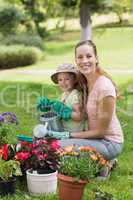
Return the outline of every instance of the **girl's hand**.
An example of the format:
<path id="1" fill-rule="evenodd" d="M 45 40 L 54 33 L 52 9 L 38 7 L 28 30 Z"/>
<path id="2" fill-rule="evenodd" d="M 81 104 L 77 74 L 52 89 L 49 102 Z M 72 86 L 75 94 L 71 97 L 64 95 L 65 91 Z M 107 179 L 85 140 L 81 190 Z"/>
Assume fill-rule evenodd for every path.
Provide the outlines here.
<path id="1" fill-rule="evenodd" d="M 42 111 L 40 112 L 47 111 L 44 109 L 48 107 L 49 105 L 50 107 L 50 103 L 51 104 L 49 99 L 46 97 L 42 97 L 38 99 L 37 104 L 37 110 Z"/>
<path id="2" fill-rule="evenodd" d="M 52 106 L 53 110 L 58 113 L 58 114 L 61 119 L 67 120 L 71 119 L 72 109 L 72 108 L 65 105 L 61 102 L 59 101 L 55 101 Z"/>

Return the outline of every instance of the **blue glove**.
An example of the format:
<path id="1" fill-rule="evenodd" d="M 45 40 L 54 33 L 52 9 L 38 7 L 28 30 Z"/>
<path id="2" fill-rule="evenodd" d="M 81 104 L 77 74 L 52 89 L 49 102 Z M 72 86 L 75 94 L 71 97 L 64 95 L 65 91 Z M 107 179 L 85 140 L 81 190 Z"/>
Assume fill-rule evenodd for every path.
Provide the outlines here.
<path id="1" fill-rule="evenodd" d="M 61 110 L 63 111 L 59 113 L 60 118 L 66 120 L 67 120 L 71 119 L 72 109 L 73 108 L 65 106 L 63 110 Z"/>
<path id="2" fill-rule="evenodd" d="M 53 110 L 58 113 L 59 117 L 62 119 L 67 120 L 71 119 L 72 109 L 72 108 L 67 106 L 61 102 L 59 101 L 54 101 L 52 105 Z"/>
<path id="3" fill-rule="evenodd" d="M 45 112 L 49 110 L 47 109 L 50 109 L 51 102 L 50 101 L 47 97 L 42 97 L 38 99 L 37 104 L 37 110 L 42 111 L 40 112 Z"/>
<path id="4" fill-rule="evenodd" d="M 58 101 L 54 101 L 52 105 L 53 110 L 57 112 L 57 113 L 61 112 L 64 108 L 64 104 L 62 102 Z"/>
<path id="5" fill-rule="evenodd" d="M 70 138 L 70 133 L 66 131 L 67 132 L 60 132 L 52 131 L 48 131 L 47 136 L 52 138 L 61 139 L 66 139 Z"/>

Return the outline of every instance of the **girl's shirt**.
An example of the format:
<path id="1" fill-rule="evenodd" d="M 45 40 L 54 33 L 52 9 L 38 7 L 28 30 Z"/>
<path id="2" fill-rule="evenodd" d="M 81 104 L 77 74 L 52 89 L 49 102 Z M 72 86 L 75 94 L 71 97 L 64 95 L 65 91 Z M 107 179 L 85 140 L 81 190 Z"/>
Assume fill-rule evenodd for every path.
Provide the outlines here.
<path id="1" fill-rule="evenodd" d="M 67 106 L 72 107 L 73 107 L 74 104 L 81 104 L 81 100 L 80 93 L 77 89 L 73 89 L 69 95 L 64 92 L 61 96 L 60 100 Z M 83 131 L 84 129 L 85 124 L 84 119 L 80 121 L 75 121 L 71 119 L 67 121 L 63 120 L 62 119 L 62 123 L 64 131 L 68 131 L 72 132 Z"/>
<path id="2" fill-rule="evenodd" d="M 87 107 L 87 111 L 89 122 L 89 129 L 92 130 L 97 128 L 98 122 L 98 105 L 99 103 L 104 97 L 111 96 L 115 98 L 116 98 L 116 93 L 115 88 L 110 79 L 102 75 L 96 81 L 88 97 Z M 112 114 L 112 119 L 106 132 L 104 136 L 104 138 L 110 140 L 120 143 L 122 143 L 124 139 L 123 140 L 123 135 L 120 123 L 116 115 L 116 107 L 114 107 L 113 116 Z"/>

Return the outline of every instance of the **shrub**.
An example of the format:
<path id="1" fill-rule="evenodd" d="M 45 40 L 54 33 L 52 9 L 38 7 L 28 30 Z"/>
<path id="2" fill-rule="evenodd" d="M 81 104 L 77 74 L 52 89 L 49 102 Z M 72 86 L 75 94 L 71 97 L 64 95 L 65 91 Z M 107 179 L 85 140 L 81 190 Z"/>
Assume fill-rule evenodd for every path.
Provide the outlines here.
<path id="1" fill-rule="evenodd" d="M 26 46 L 34 46 L 40 48 L 38 49 L 43 49 L 43 42 L 40 36 L 36 35 L 32 35 L 34 34 L 30 35 L 29 33 L 20 33 L 22 34 L 14 35 L 10 35 L 3 40 L 5 41 L 2 41 L 3 44 L 8 45 L 22 44 Z"/>
<path id="2" fill-rule="evenodd" d="M 11 68 L 19 66 L 24 66 L 33 64 L 39 60 L 41 56 L 41 52 L 38 48 L 34 47 L 27 47 L 20 45 L 13 45 L 9 46 L 0 46 L 0 68 L 2 69 L 7 68 Z"/>
<path id="3" fill-rule="evenodd" d="M 8 4 L 4 4 L 0 6 L 0 30 L 4 35 L 7 34 L 12 33 L 10 32 L 15 32 L 15 31 L 21 20 L 22 16 L 21 12 L 17 9 L 19 8 L 12 6 L 14 5 Z"/>

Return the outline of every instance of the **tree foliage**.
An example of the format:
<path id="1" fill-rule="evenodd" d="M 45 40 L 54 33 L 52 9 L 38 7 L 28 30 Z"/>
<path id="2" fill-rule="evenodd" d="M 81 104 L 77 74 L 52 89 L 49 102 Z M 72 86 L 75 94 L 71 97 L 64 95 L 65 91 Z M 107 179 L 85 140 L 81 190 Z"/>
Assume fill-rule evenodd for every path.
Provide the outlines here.
<path id="1" fill-rule="evenodd" d="M 67 8 L 71 7 L 76 6 L 78 2 L 78 0 L 60 0 L 61 5 L 64 7 L 69 7 Z"/>
<path id="2" fill-rule="evenodd" d="M 121 15 L 122 17 L 123 12 L 126 12 L 131 11 L 132 7 L 132 1 L 130 0 L 97 0 L 53 0 L 55 1 L 49 0 L 0 0 L 0 4 L 2 2 L 9 2 L 12 6 L 16 5 L 21 8 L 21 12 L 18 14 L 23 13 L 23 17 L 21 19 L 20 23 L 25 27 L 27 31 L 39 33 L 39 36 L 44 37 L 47 33 L 47 27 L 45 22 L 50 18 L 58 18 L 57 23 L 57 27 L 60 27 L 60 23 L 61 25 L 64 20 L 64 28 L 65 26 L 65 21 L 70 17 L 79 17 L 81 26 L 84 27 L 88 24 L 88 20 L 91 24 L 91 17 L 93 13 L 100 12 L 100 13 L 112 11 L 116 13 L 119 18 L 120 22 L 122 19 Z M 8 27 L 6 32 L 9 32 L 11 29 L 9 24 L 5 25 L 5 27 Z M 7 22 L 7 18 L 3 17 L 0 20 L 4 25 L 5 19 Z M 11 13 L 9 10 L 8 14 L 9 18 L 13 20 L 13 16 L 9 16 Z M 16 23 L 15 20 L 16 20 L 14 17 L 14 24 Z M 0 25 L 0 30 L 2 30 L 1 26 Z M 17 17 L 17 20 L 19 20 L 19 17 Z"/>
<path id="3" fill-rule="evenodd" d="M 111 5 L 110 3 L 109 8 L 110 12 L 111 10 L 116 13 L 119 19 L 119 23 L 122 23 L 123 19 L 122 18 L 123 13 L 128 12 L 130 12 L 132 9 L 131 0 L 122 0 L 116 1 L 118 0 L 112 0 Z"/>
<path id="4" fill-rule="evenodd" d="M 0 8 L 0 32 L 4 33 L 2 34 L 7 34 L 15 32 L 17 27 L 21 21 L 22 16 L 20 10 L 16 7 L 12 6 L 14 5 L 8 4 L 3 5 L 5 4 L 3 4 Z"/>

